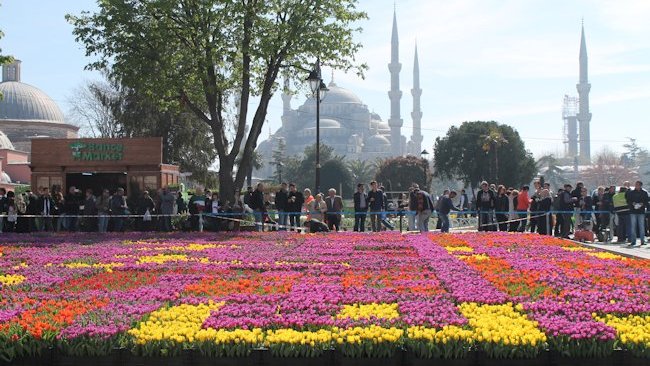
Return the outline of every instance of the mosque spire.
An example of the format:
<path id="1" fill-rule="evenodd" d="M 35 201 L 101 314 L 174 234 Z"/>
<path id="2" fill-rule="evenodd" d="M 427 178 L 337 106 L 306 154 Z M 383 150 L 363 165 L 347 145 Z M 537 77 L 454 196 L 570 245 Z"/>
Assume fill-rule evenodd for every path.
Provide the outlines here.
<path id="1" fill-rule="evenodd" d="M 399 61 L 399 41 L 397 27 L 396 10 L 394 10 L 391 44 L 391 61 L 388 66 L 391 76 L 391 89 L 388 93 L 391 104 L 391 113 L 390 118 L 388 121 L 391 131 L 391 138 L 392 154 L 395 156 L 399 156 L 403 153 L 401 144 L 402 140 L 401 132 L 401 128 L 403 124 L 403 120 L 401 119 L 400 104 L 402 93 L 399 87 L 399 74 L 401 70 L 401 64 Z"/>
<path id="2" fill-rule="evenodd" d="M 285 113 L 291 110 L 291 100 L 292 98 L 290 90 L 290 80 L 288 75 L 285 75 L 283 88 L 281 96 L 283 103 L 283 112 Z"/>
<path id="3" fill-rule="evenodd" d="M 585 36 L 584 27 L 584 20 L 581 27 L 581 37 L 579 59 L 579 82 L 576 87 L 578 92 L 579 100 L 579 105 L 577 118 L 579 127 L 579 156 L 581 164 L 590 164 L 591 160 L 590 155 L 590 123 L 592 116 L 589 105 L 589 94 L 591 86 L 588 80 L 588 60 Z"/>
<path id="4" fill-rule="evenodd" d="M 421 131 L 421 123 L 422 115 L 420 99 L 423 90 L 420 87 L 419 65 L 417 44 L 416 42 L 414 55 L 413 78 L 413 88 L 411 91 L 413 98 L 413 111 L 410 113 L 413 121 L 413 130 L 411 138 L 411 154 L 415 156 L 419 156 L 422 148 L 421 143 L 422 145 L 423 137 Z"/>

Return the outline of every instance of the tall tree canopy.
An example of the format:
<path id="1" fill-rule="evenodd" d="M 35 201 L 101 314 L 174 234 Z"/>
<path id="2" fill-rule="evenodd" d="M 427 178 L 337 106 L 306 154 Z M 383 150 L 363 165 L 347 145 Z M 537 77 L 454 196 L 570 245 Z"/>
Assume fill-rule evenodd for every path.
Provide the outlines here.
<path id="1" fill-rule="evenodd" d="M 530 152 L 526 151 L 524 144 L 517 131 L 511 127 L 493 121 L 487 122 L 478 121 L 474 122 L 464 122 L 460 127 L 452 126 L 444 137 L 436 139 L 434 150 L 434 168 L 436 177 L 460 179 L 475 188 L 481 180 L 485 180 L 514 187 L 528 183 L 532 180 L 536 172 L 535 162 Z"/>
<path id="2" fill-rule="evenodd" d="M 283 169 L 283 177 L 285 181 L 296 183 L 299 189 L 304 188 L 313 187 L 315 178 L 316 154 L 316 144 L 305 147 L 302 158 L 290 158 L 286 160 Z M 321 177 L 323 180 L 322 189 L 324 190 L 333 187 L 324 184 L 335 184 L 334 189 L 338 187 L 341 180 L 332 180 L 325 176 L 332 172 L 339 174 L 338 165 L 328 165 L 331 169 L 325 170 L 325 164 L 332 160 L 344 161 L 344 157 L 336 155 L 333 148 L 327 145 L 321 143 L 320 147 Z M 352 178 L 348 171 L 345 175 L 345 179 L 351 182 Z"/>
<path id="3" fill-rule="evenodd" d="M 337 193 L 344 198 L 353 198 L 354 190 L 353 177 L 347 165 L 341 159 L 331 159 L 324 163 L 321 168 L 322 180 L 321 184 L 322 188 L 322 192 L 326 197 L 329 189 L 332 188 L 336 189 Z"/>
<path id="4" fill-rule="evenodd" d="M 429 191 L 429 184 L 431 181 L 431 172 L 428 166 L 429 162 L 425 159 L 412 156 L 398 157 L 384 160 L 381 164 L 375 178 L 378 183 L 384 185 L 388 191 L 407 191 L 412 183 L 416 183 L 424 190 Z"/>
<path id="5" fill-rule="evenodd" d="M 268 104 L 277 87 L 276 79 L 282 69 L 302 75 L 317 57 L 326 64 L 339 69 L 362 71 L 363 67 L 354 65 L 354 56 L 361 45 L 352 39 L 356 29 L 354 23 L 367 16 L 356 9 L 358 0 L 101 0 L 98 13 L 85 12 L 78 16 L 67 15 L 78 41 L 84 44 L 87 55 L 98 58 L 87 66 L 92 69 L 106 70 L 128 87 L 141 91 L 157 103 L 171 105 L 180 104 L 198 116 L 211 130 L 219 161 L 220 192 L 227 198 L 242 186 L 267 113 Z M 235 160 L 241 154 L 242 164 L 233 176 Z M 249 114 L 249 105 L 257 106 Z"/>
<path id="6" fill-rule="evenodd" d="M 93 137 L 117 138 L 122 137 L 161 137 L 163 141 L 163 162 L 171 164 L 178 164 L 183 171 L 192 173 L 192 180 L 214 188 L 216 184 L 213 174 L 209 174 L 208 169 L 213 163 L 216 156 L 215 148 L 212 142 L 210 129 L 195 114 L 177 107 L 162 108 L 133 89 L 123 87 L 113 80 L 90 82 L 78 89 L 70 99 L 72 115 L 87 134 Z"/>

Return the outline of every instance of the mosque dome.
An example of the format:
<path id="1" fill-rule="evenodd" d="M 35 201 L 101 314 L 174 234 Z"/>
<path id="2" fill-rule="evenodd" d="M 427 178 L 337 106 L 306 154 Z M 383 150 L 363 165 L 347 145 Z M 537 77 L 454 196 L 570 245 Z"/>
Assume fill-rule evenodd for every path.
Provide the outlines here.
<path id="1" fill-rule="evenodd" d="M 320 128 L 341 128 L 341 124 L 335 120 L 331 119 L 321 119 L 320 122 Z"/>
<path id="2" fill-rule="evenodd" d="M 368 138 L 366 142 L 366 145 L 375 147 L 378 146 L 385 146 L 390 145 L 390 141 L 385 137 L 381 135 L 377 134 Z"/>
<path id="3" fill-rule="evenodd" d="M 338 87 L 334 82 L 330 82 L 328 86 L 328 90 L 325 95 L 322 101 L 322 104 L 364 104 L 361 100 L 356 94 L 349 90 L 344 88 Z"/>
<path id="4" fill-rule="evenodd" d="M 65 123 L 63 114 L 57 104 L 45 93 L 36 87 L 20 82 L 20 61 L 16 60 L 13 63 L 3 66 L 3 81 L 0 85 L 0 92 L 3 96 L 0 102 L 0 120 L 25 121 L 34 121 L 56 123 Z"/>
<path id="5" fill-rule="evenodd" d="M 4 132 L 0 131 L 0 149 L 4 149 L 15 150 L 14 146 Z"/>

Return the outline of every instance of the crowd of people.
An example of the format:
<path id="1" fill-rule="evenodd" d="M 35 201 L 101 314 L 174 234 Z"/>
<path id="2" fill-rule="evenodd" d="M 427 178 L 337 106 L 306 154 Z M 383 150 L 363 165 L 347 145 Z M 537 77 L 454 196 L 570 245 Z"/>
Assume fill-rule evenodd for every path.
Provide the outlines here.
<path id="1" fill-rule="evenodd" d="M 0 188 L 0 232 L 73 231 L 110 231 L 235 230 L 250 217 L 254 220 L 257 230 L 305 230 L 313 232 L 344 230 L 343 217 L 353 218 L 352 230 L 357 232 L 391 230 L 395 229 L 393 218 L 406 219 L 406 230 L 423 232 L 430 231 L 430 218 L 437 217 L 435 228 L 448 233 L 451 225 L 450 215 L 455 214 L 458 218 L 478 217 L 478 231 L 527 231 L 566 238 L 587 235 L 607 243 L 616 236 L 617 242 L 645 245 L 647 222 L 648 194 L 639 180 L 633 185 L 626 181 L 623 186 L 598 187 L 591 191 L 579 181 L 575 188 L 570 184 L 566 184 L 553 193 L 549 183 L 535 180 L 532 190 L 527 184 L 518 189 L 482 182 L 478 191 L 470 198 L 464 189 L 459 191 L 446 190 L 436 198 L 414 183 L 407 192 L 389 195 L 380 183 L 373 181 L 368 184 L 358 183 L 349 209 L 344 208 L 344 201 L 334 188 L 327 189 L 327 194 L 314 193 L 308 188 L 300 191 L 294 183 L 282 183 L 274 192 L 261 183 L 241 194 L 236 194 L 233 202 L 222 200 L 217 192 L 197 187 L 186 202 L 182 193 L 165 188 L 152 192 L 145 191 L 128 199 L 122 187 L 112 192 L 105 188 L 98 197 L 90 188 L 82 192 L 72 185 L 65 195 L 59 187 L 43 188 L 37 193 L 29 191 L 19 195 Z"/>
<path id="2" fill-rule="evenodd" d="M 643 189 L 643 182 L 637 181 L 633 185 L 627 181 L 621 186 L 598 187 L 591 191 L 580 181 L 574 187 L 567 183 L 553 194 L 549 183 L 535 181 L 532 192 L 528 186 L 523 186 L 519 190 L 482 182 L 476 197 L 475 205 L 479 220 L 479 231 L 516 231 L 523 232 L 528 230 L 544 235 L 553 235 L 565 238 L 573 237 L 591 241 L 595 238 L 603 242 L 610 242 L 616 235 L 616 242 L 627 243 L 631 246 L 646 244 L 645 239 L 649 227 L 647 223 L 648 218 L 646 214 L 649 204 L 648 192 Z"/>
<path id="3" fill-rule="evenodd" d="M 179 193 L 173 193 L 165 188 L 157 192 L 154 200 L 147 190 L 134 199 L 127 199 L 124 188 L 119 188 L 112 192 L 105 188 L 97 197 L 91 188 L 82 192 L 74 186 L 70 186 L 66 194 L 57 185 L 51 189 L 44 187 L 37 193 L 30 190 L 20 194 L 0 188 L 0 212 L 2 216 L 0 223 L 0 232 L 16 232 L 20 233 L 44 231 L 95 231 L 102 232 L 132 229 L 145 231 L 154 230 L 172 231 L 171 219 L 174 215 L 181 214 L 188 211 L 187 205 Z"/>

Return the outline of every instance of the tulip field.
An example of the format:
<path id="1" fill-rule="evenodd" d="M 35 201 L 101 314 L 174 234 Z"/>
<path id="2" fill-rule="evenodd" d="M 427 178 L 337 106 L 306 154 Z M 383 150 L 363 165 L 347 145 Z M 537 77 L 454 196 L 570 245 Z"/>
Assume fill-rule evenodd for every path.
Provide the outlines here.
<path id="1" fill-rule="evenodd" d="M 58 355 L 69 358 L 107 357 L 118 352 L 125 357 L 160 359 L 192 354 L 213 360 L 248 359 L 263 352 L 265 359 L 282 359 L 289 363 L 310 358 L 321 359 L 334 353 L 341 359 L 396 359 L 408 354 L 408 360 L 452 359 L 542 359 L 552 354 L 565 359 L 582 358 L 608 359 L 622 353 L 629 362 L 650 363 L 650 262 L 587 248 L 566 240 L 530 234 L 492 233 L 418 234 L 380 233 L 329 233 L 324 235 L 284 233 L 215 234 L 211 233 L 134 234 L 83 234 L 4 237 L 0 246 L 0 363 L 13 363 Z"/>

